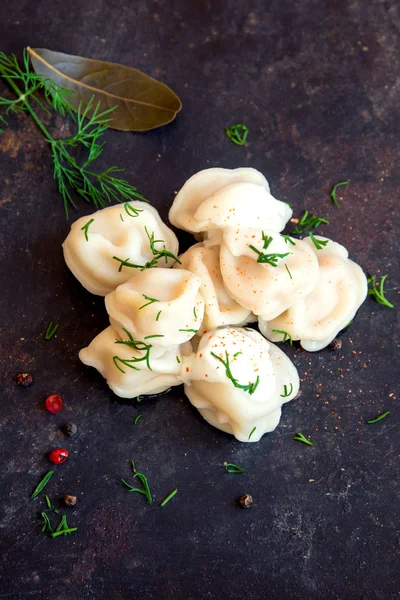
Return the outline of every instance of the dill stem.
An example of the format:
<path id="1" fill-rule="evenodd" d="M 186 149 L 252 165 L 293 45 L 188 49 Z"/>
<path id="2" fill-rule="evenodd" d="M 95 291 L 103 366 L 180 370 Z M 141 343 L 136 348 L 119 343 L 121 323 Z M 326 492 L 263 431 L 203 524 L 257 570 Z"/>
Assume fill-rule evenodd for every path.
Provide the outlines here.
<path id="1" fill-rule="evenodd" d="M 27 100 L 26 98 L 23 102 L 34 121 L 49 142 L 54 143 L 54 139 L 53 138 L 48 131 L 34 111 Z M 0 70 L 2 76 L 13 90 L 19 97 L 24 96 L 24 94 L 15 83 L 12 79 L 9 78 Z"/>

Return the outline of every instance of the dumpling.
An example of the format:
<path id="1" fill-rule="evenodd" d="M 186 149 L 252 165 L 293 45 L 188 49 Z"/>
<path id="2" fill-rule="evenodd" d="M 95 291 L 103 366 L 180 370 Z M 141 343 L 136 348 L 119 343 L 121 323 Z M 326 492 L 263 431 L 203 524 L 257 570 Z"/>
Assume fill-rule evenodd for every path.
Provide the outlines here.
<path id="1" fill-rule="evenodd" d="M 196 352 L 183 359 L 183 374 L 185 386 L 185 394 L 207 422 L 221 430 L 234 435 L 239 441 L 248 442 L 258 441 L 264 433 L 273 431 L 279 423 L 282 404 L 294 398 L 299 391 L 299 379 L 296 368 L 280 349 L 268 342 L 256 331 L 229 327 L 208 332 L 202 337 Z"/>
<path id="2" fill-rule="evenodd" d="M 110 317 L 110 323 L 120 336 L 124 336 L 124 329 L 129 331 L 136 340 L 147 341 L 157 346 L 168 347 L 185 343 L 195 335 L 199 329 L 203 319 L 204 311 L 204 302 L 199 290 L 201 283 L 201 279 L 189 271 L 181 269 L 148 269 L 138 273 L 136 277 L 121 285 L 105 298 L 106 309 Z"/>
<path id="3" fill-rule="evenodd" d="M 96 368 L 106 380 L 108 385 L 117 396 L 124 398 L 133 398 L 141 395 L 162 393 L 171 387 L 182 384 L 181 373 L 183 354 L 191 351 L 191 343 L 178 347 L 173 347 L 168 351 L 163 348 L 162 353 L 158 347 L 154 353 L 152 345 L 134 341 L 131 335 L 127 334 L 124 341 L 130 341 L 131 345 L 124 343 L 116 334 L 112 327 L 108 327 L 93 339 L 89 346 L 80 351 L 79 358 L 84 364 Z"/>
<path id="4" fill-rule="evenodd" d="M 229 229 L 224 232 L 220 255 L 220 267 L 224 283 L 229 294 L 242 306 L 265 320 L 273 319 L 290 307 L 297 299 L 307 296 L 315 287 L 318 277 L 318 262 L 314 252 L 304 241 L 282 236 L 275 232 L 252 229 Z"/>
<path id="5" fill-rule="evenodd" d="M 178 250 L 178 241 L 173 231 L 163 223 L 156 209 L 144 202 L 134 201 L 101 209 L 89 217 L 82 217 L 73 223 L 69 234 L 63 244 L 64 256 L 67 265 L 75 276 L 89 292 L 97 295 L 104 296 L 112 291 L 119 285 L 138 274 L 141 266 L 153 261 L 157 267 L 167 268 L 173 266 Z"/>
<path id="6" fill-rule="evenodd" d="M 177 227 L 193 233 L 203 232 L 206 239 L 213 239 L 217 233 L 215 244 L 218 244 L 218 230 L 228 227 L 262 227 L 276 231 L 282 231 L 292 214 L 290 207 L 285 203 L 275 199 L 270 192 L 268 183 L 264 176 L 256 170 L 251 168 L 226 169 L 218 168 L 212 168 L 201 171 L 190 178 L 181 189 L 175 198 L 169 213 L 169 221 Z"/>
<path id="7" fill-rule="evenodd" d="M 298 299 L 291 307 L 278 317 L 267 322 L 260 318 L 259 323 L 260 331 L 270 340 L 277 341 L 282 339 L 282 334 L 272 330 L 286 331 L 294 340 L 300 340 L 301 346 L 307 351 L 317 351 L 327 346 L 335 337 L 354 317 L 358 309 L 365 299 L 367 294 L 367 279 L 361 268 L 348 258 L 348 251 L 341 245 L 330 240 L 324 247 L 318 250 L 309 236 L 304 241 L 316 256 L 319 264 L 319 275 L 317 284 L 311 293 L 304 298 Z M 324 237 L 318 236 L 316 242 L 328 240 Z"/>
<path id="8" fill-rule="evenodd" d="M 175 269 L 186 269 L 199 277 L 201 281 L 200 293 L 204 300 L 204 318 L 201 331 L 212 329 L 224 325 L 242 325 L 255 320 L 250 310 L 244 308 L 231 298 L 224 284 L 221 273 L 219 263 L 219 247 L 206 247 L 201 242 L 191 247 L 183 254 L 179 258 L 181 264 L 175 263 Z"/>

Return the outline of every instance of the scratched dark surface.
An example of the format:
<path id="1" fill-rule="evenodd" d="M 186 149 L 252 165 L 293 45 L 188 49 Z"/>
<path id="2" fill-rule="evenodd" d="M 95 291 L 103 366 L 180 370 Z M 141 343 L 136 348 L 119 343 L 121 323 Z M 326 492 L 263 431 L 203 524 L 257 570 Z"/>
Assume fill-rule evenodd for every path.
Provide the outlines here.
<path id="1" fill-rule="evenodd" d="M 157 598 L 342 599 L 399 599 L 400 579 L 399 442 L 397 312 L 367 299 L 349 330 L 342 335 L 343 349 L 312 354 L 286 347 L 302 378 L 302 397 L 285 407 L 279 428 L 256 444 L 242 444 L 207 425 L 186 401 L 181 388 L 140 405 L 116 399 L 96 372 L 81 365 L 76 354 L 108 323 L 102 300 L 86 293 L 65 267 L 60 246 L 69 229 L 52 176 L 48 147 L 27 116 L 11 117 L 9 127 L 0 139 L 0 293 L 1 479 L 0 497 L 1 575 L 0 598 L 39 598 L 55 600 Z M 348 247 L 350 254 L 366 271 L 388 275 L 388 297 L 398 306 L 398 233 L 399 173 L 400 15 L 396 1 L 309 0 L 169 2 L 102 0 L 95 2 L 17 0 L 0 4 L 0 49 L 20 53 L 23 46 L 42 47 L 114 61 L 137 67 L 169 84 L 182 98 L 184 109 L 172 125 L 146 134 L 108 132 L 103 162 L 124 167 L 129 180 L 166 216 L 175 191 L 196 171 L 211 166 L 252 166 L 265 173 L 276 196 L 291 203 L 297 216 L 306 207 L 330 219 L 323 232 Z M 41 533 L 39 515 L 43 500 L 29 501 L 29 494 L 49 467 L 48 450 L 60 444 L 70 451 L 69 461 L 58 468 L 46 491 L 58 506 L 65 492 L 78 495 L 77 507 L 68 510 L 70 526 L 78 526 L 77 534 L 53 540 Z M 142 496 L 127 494 L 119 479 L 128 476 L 131 457 L 149 478 L 156 502 L 149 507 Z M 239 149 L 226 139 L 223 128 L 237 121 L 249 125 L 248 146 Z M 63 412 L 53 416 L 43 409 L 43 398 L 57 391 L 65 401 Z M 341 189 L 341 209 L 334 208 L 328 195 L 332 184 L 350 178 L 350 186 Z M 28 391 L 17 387 L 13 377 L 22 370 L 32 372 L 35 382 Z M 253 493 L 255 506 L 246 512 L 234 504 L 244 491 Z M 42 337 L 50 318 L 61 324 L 57 337 L 46 343 Z M 65 439 L 58 427 L 67 420 L 78 424 L 79 435 Z M 223 461 L 232 461 L 247 468 L 244 475 L 226 475 Z M 313 436 L 314 448 L 291 441 L 297 430 Z M 179 494 L 162 510 L 157 503 L 176 486 Z M 364 423 L 384 409 L 392 412 L 385 420 L 370 426 Z M 92 212 L 82 202 L 73 218 Z M 64 120 L 58 119 L 48 125 L 60 131 Z M 139 412 L 144 415 L 136 426 L 132 422 Z"/>

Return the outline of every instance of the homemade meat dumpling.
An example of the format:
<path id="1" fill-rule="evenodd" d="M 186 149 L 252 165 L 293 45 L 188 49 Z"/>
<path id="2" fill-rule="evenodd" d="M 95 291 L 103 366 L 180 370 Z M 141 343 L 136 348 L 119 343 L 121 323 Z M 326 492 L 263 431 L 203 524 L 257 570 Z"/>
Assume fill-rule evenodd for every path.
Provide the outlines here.
<path id="1" fill-rule="evenodd" d="M 276 231 L 282 231 L 292 214 L 290 207 L 285 203 L 275 199 L 270 192 L 268 183 L 264 176 L 255 169 L 247 168 L 230 169 L 212 168 L 198 172 L 187 181 L 176 196 L 169 213 L 169 221 L 177 227 L 193 233 L 203 233 L 205 238 L 214 240 L 218 244 L 218 231 L 227 227 L 254 227 L 264 228 Z"/>
<path id="2" fill-rule="evenodd" d="M 176 263 L 175 269 L 186 269 L 199 277 L 201 281 L 200 293 L 204 301 L 204 319 L 200 331 L 212 329 L 224 325 L 242 325 L 255 320 L 250 310 L 244 308 L 231 298 L 224 284 L 219 265 L 219 249 L 217 246 L 205 248 L 202 242 L 191 247 L 183 254 L 179 258 L 182 264 Z"/>
<path id="3" fill-rule="evenodd" d="M 283 312 L 298 299 L 304 297 L 314 289 L 318 276 L 318 261 L 313 251 L 304 241 L 282 236 L 278 233 L 256 229 L 230 229 L 224 231 L 220 254 L 220 267 L 224 283 L 229 294 L 242 306 L 265 320 L 271 320 Z"/>
<path id="4" fill-rule="evenodd" d="M 128 330 L 136 340 L 147 341 L 155 345 L 169 348 L 186 342 L 196 334 L 202 323 L 204 312 L 204 302 L 199 290 L 201 283 L 201 279 L 189 271 L 181 269 L 148 269 L 138 273 L 136 277 L 121 285 L 105 298 L 106 309 L 110 317 L 110 324 L 120 336 L 124 336 L 124 330 Z"/>
<path id="5" fill-rule="evenodd" d="M 116 334 L 112 327 L 108 327 L 93 339 L 89 346 L 80 351 L 79 358 L 86 365 L 96 368 L 106 380 L 108 385 L 117 396 L 124 398 L 133 398 L 143 395 L 160 393 L 181 383 L 181 365 L 184 352 L 188 353 L 191 349 L 190 343 L 179 347 L 173 347 L 169 350 L 154 349 L 150 343 L 136 342 L 128 332 L 125 336 L 125 344 Z"/>
<path id="6" fill-rule="evenodd" d="M 178 250 L 178 241 L 173 231 L 163 223 L 156 209 L 145 202 L 133 201 L 101 209 L 90 216 L 80 218 L 72 224 L 71 230 L 63 245 L 64 257 L 68 267 L 85 288 L 93 294 L 104 296 L 112 291 L 119 285 L 137 275 L 145 264 L 155 260 L 158 252 L 162 254 L 156 262 L 157 267 L 168 268 L 173 266 Z"/>
<path id="7" fill-rule="evenodd" d="M 299 388 L 299 379 L 296 369 L 289 359 L 280 349 L 267 342 L 257 331 L 228 327 L 207 332 L 201 339 L 197 351 L 183 359 L 182 375 L 185 385 L 185 393 L 191 402 L 199 411 L 203 418 L 216 428 L 234 435 L 239 441 L 248 442 L 258 441 L 264 433 L 273 431 L 279 423 L 281 412 L 281 405 L 295 397 Z"/>
<path id="8" fill-rule="evenodd" d="M 365 299 L 367 294 L 367 279 L 361 268 L 348 258 L 348 251 L 343 246 L 319 235 L 316 242 L 329 241 L 323 248 L 317 249 L 311 238 L 305 238 L 304 243 L 308 245 L 318 260 L 319 266 L 319 274 L 317 283 L 313 290 L 306 297 L 296 300 L 290 308 L 273 320 L 266 321 L 260 317 L 259 322 L 260 331 L 269 339 L 273 341 L 280 341 L 283 335 L 272 330 L 286 331 L 295 340 L 300 340 L 301 346 L 308 351 L 317 351 L 327 346 L 336 336 L 354 317 L 358 309 Z"/>

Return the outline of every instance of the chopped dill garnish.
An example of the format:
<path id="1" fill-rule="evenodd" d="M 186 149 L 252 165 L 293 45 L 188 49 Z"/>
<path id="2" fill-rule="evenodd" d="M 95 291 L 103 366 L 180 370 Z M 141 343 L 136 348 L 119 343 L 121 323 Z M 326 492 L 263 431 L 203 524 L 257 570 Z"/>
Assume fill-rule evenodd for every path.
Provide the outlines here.
<path id="1" fill-rule="evenodd" d="M 256 427 L 253 427 L 253 428 L 250 433 L 248 437 L 248 440 L 250 440 L 250 439 L 255 431 L 256 431 Z"/>
<path id="2" fill-rule="evenodd" d="M 242 473 L 245 471 L 244 468 L 232 463 L 224 463 L 225 468 L 228 473 L 235 473 L 237 474 Z"/>
<path id="3" fill-rule="evenodd" d="M 124 332 L 128 335 L 128 340 L 116 340 L 116 344 L 126 345 L 143 354 L 139 357 L 132 357 L 132 359 L 122 359 L 116 355 L 113 358 L 114 365 L 123 373 L 126 372 L 120 367 L 118 363 L 120 363 L 127 367 L 131 368 L 138 371 L 141 369 L 135 365 L 141 362 L 146 362 L 147 367 L 151 372 L 150 359 L 150 353 L 152 345 L 141 341 L 135 340 L 132 336 L 129 331 L 123 328 Z"/>
<path id="4" fill-rule="evenodd" d="M 289 235 L 285 235 L 284 238 L 284 240 L 286 244 L 289 243 L 294 246 L 297 244 L 293 241 L 293 240 Z"/>
<path id="5" fill-rule="evenodd" d="M 272 332 L 274 333 L 278 333 L 283 335 L 283 340 L 281 340 L 284 344 L 288 339 L 291 347 L 293 343 L 292 336 L 287 332 L 286 331 L 273 329 Z"/>
<path id="6" fill-rule="evenodd" d="M 376 276 L 372 274 L 367 281 L 369 285 L 370 283 L 372 288 L 368 289 L 368 294 L 373 296 L 374 300 L 378 303 L 386 306 L 390 308 L 394 308 L 394 305 L 389 302 L 385 296 L 384 288 L 385 282 L 388 276 L 389 275 L 384 275 L 381 280 L 379 286 L 379 290 L 376 286 Z"/>
<path id="7" fill-rule="evenodd" d="M 120 479 L 128 489 L 128 492 L 134 492 L 139 493 L 146 496 L 149 504 L 152 504 L 153 500 L 152 497 L 147 478 L 141 473 L 136 470 L 134 460 L 131 461 L 133 473 L 133 479 L 138 478 L 143 487 L 144 488 L 137 488 L 132 486 L 123 479 Z"/>
<path id="8" fill-rule="evenodd" d="M 225 368 L 225 374 L 231 381 L 234 386 L 235 387 L 244 391 L 245 392 L 249 393 L 249 395 L 253 395 L 257 388 L 260 380 L 258 374 L 255 382 L 247 384 L 240 384 L 236 378 L 234 378 L 230 368 L 230 364 L 229 355 L 227 351 L 225 351 L 226 360 L 225 360 L 216 354 L 211 351 L 211 355 L 217 360 L 222 363 Z"/>
<path id="9" fill-rule="evenodd" d="M 239 146 L 243 146 L 245 145 L 249 130 L 244 124 L 235 124 L 224 130 L 230 141 Z"/>
<path id="10" fill-rule="evenodd" d="M 152 334 L 154 335 L 149 335 L 144 337 L 145 341 L 147 339 L 155 338 L 158 338 L 165 337 L 164 334 Z"/>
<path id="11" fill-rule="evenodd" d="M 160 503 L 160 507 L 162 507 L 166 505 L 176 494 L 178 491 L 178 489 L 176 488 Z"/>
<path id="12" fill-rule="evenodd" d="M 309 214 L 308 210 L 306 210 L 294 230 L 292 230 L 291 234 L 296 235 L 302 235 L 306 232 L 310 230 L 318 228 L 322 224 L 329 224 L 328 220 L 324 217 L 320 218 Z"/>
<path id="13" fill-rule="evenodd" d="M 314 444 L 314 443 L 307 439 L 301 432 L 297 432 L 293 438 L 293 440 L 301 442 L 308 445 L 313 446 Z"/>
<path id="14" fill-rule="evenodd" d="M 165 240 L 155 240 L 155 235 L 153 231 L 150 235 L 146 226 L 144 228 L 149 241 L 150 248 L 153 255 L 153 259 L 147 262 L 143 265 L 139 265 L 134 263 L 129 262 L 129 257 L 125 260 L 120 258 L 116 256 L 113 256 L 113 259 L 120 263 L 119 267 L 118 272 L 121 272 L 123 267 L 127 267 L 132 268 L 139 269 L 142 271 L 149 268 L 154 268 L 158 266 L 158 262 L 161 258 L 165 258 L 165 263 L 168 263 L 168 258 L 172 259 L 181 265 L 181 261 L 171 252 L 167 250 L 164 241 Z M 157 250 L 155 246 L 158 242 L 164 244 L 163 248 L 161 250 Z"/>
<path id="15" fill-rule="evenodd" d="M 50 322 L 45 333 L 44 337 L 47 341 L 51 340 L 57 331 L 59 327 L 59 324 L 53 323 L 53 321 L 50 321 Z"/>
<path id="16" fill-rule="evenodd" d="M 344 186 L 349 184 L 349 181 L 342 181 L 344 182 L 340 182 L 334 186 L 331 192 L 331 198 L 336 207 L 340 207 L 340 206 L 337 200 L 336 193 L 338 187 Z"/>
<path id="17" fill-rule="evenodd" d="M 315 238 L 315 236 L 310 231 L 309 236 L 316 248 L 318 250 L 322 249 L 328 244 L 329 240 L 323 240 Z"/>
<path id="18" fill-rule="evenodd" d="M 293 386 L 291 382 L 290 384 L 290 390 L 288 390 L 288 388 L 286 384 L 284 386 L 284 394 L 282 395 L 279 396 L 283 398 L 289 397 L 292 394 L 293 390 Z"/>
<path id="19" fill-rule="evenodd" d="M 122 213 L 120 213 L 120 218 L 123 223 L 124 221 L 124 219 Z"/>
<path id="20" fill-rule="evenodd" d="M 180 332 L 190 332 L 195 334 L 198 332 L 198 328 L 197 330 L 193 329 L 179 329 Z"/>
<path id="21" fill-rule="evenodd" d="M 390 414 L 390 411 L 387 411 L 379 415 L 375 418 L 367 421 L 367 424 L 371 424 L 379 421 L 383 419 Z"/>
<path id="22" fill-rule="evenodd" d="M 133 217 L 138 217 L 139 215 L 139 213 L 143 212 L 143 209 L 138 209 L 134 207 L 131 206 L 129 202 L 125 202 L 124 205 L 125 212 L 126 212 L 128 216 Z"/>
<path id="23" fill-rule="evenodd" d="M 194 306 L 193 310 L 194 316 L 197 321 L 197 319 L 196 306 L 195 308 Z"/>
<path id="24" fill-rule="evenodd" d="M 179 356 L 176 356 L 176 360 L 179 365 L 181 363 L 181 359 L 180 361 Z"/>
<path id="25" fill-rule="evenodd" d="M 286 269 L 288 274 L 289 274 L 290 279 L 292 279 L 292 276 L 290 271 L 286 263 L 285 265 L 285 269 Z"/>
<path id="26" fill-rule="evenodd" d="M 87 242 L 89 241 L 88 232 L 90 226 L 95 220 L 96 219 L 92 218 L 82 227 L 81 228 L 82 231 L 84 231 L 85 238 Z"/>
<path id="27" fill-rule="evenodd" d="M 266 254 L 257 249 L 254 245 L 249 244 L 248 247 L 258 255 L 257 262 L 263 264 L 268 264 L 276 268 L 278 264 L 278 259 L 282 259 L 292 253 L 282 253 L 284 254 L 272 253 Z M 271 242 L 273 238 L 265 235 L 263 231 L 262 233 L 263 249 L 267 249 Z"/>
<path id="28" fill-rule="evenodd" d="M 39 483 L 32 494 L 30 498 L 32 500 L 36 498 L 44 488 L 47 484 L 50 479 L 53 475 L 55 471 L 52 470 L 47 473 Z"/>
<path id="29" fill-rule="evenodd" d="M 157 321 L 158 321 L 160 316 L 162 312 L 162 310 L 161 310 L 157 313 L 156 320 Z"/>
<path id="30" fill-rule="evenodd" d="M 150 297 L 144 294 L 141 295 L 148 301 L 148 302 L 141 306 L 139 309 L 140 310 L 154 303 L 159 302 L 160 302 L 160 300 L 153 298 Z"/>
<path id="31" fill-rule="evenodd" d="M 47 512 L 41 512 L 42 520 L 43 518 L 42 533 L 48 531 L 53 534 L 53 530 L 48 516 L 46 513 Z"/>
<path id="32" fill-rule="evenodd" d="M 134 420 L 134 424 L 136 425 L 140 419 L 141 418 L 144 416 L 142 414 L 138 414 Z"/>

